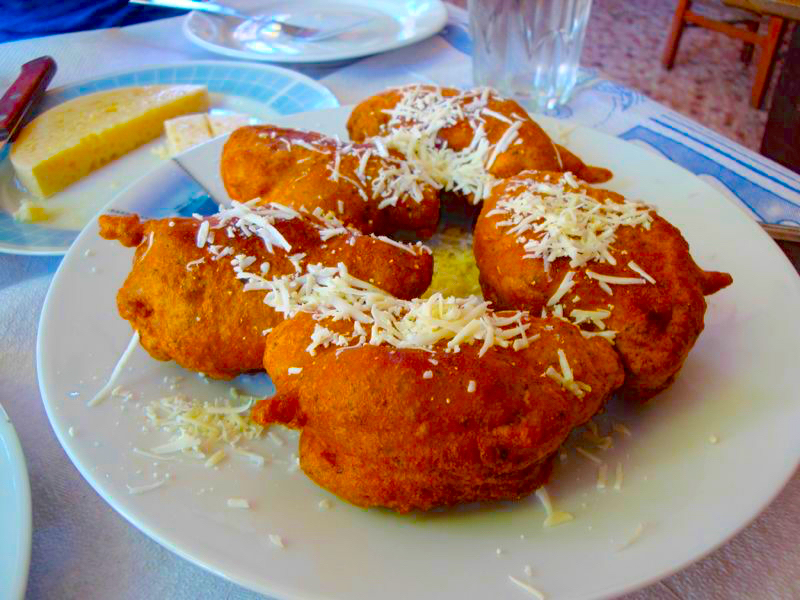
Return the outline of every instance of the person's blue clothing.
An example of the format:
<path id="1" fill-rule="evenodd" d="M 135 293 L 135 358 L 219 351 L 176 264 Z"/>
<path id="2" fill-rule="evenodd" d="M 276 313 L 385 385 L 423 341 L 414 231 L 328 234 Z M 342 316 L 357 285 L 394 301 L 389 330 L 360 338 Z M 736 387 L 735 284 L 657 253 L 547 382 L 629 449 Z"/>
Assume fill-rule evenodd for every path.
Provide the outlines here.
<path id="1" fill-rule="evenodd" d="M 130 4 L 125 0 L 0 0 L 0 42 L 84 30 L 129 25 L 151 20 L 179 15 L 179 11 Z"/>

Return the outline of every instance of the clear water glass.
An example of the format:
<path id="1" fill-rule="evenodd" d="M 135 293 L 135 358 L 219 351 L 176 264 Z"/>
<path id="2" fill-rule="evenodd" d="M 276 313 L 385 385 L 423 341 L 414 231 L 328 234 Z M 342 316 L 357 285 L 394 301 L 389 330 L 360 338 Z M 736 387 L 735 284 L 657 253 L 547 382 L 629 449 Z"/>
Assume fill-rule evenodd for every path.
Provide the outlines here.
<path id="1" fill-rule="evenodd" d="M 504 95 L 512 97 L 530 111 L 537 112 L 551 109 L 568 101 L 576 82 L 580 57 L 591 7 L 591 0 L 468 0 L 471 33 L 473 42 L 473 74 L 476 85 L 493 87 Z"/>

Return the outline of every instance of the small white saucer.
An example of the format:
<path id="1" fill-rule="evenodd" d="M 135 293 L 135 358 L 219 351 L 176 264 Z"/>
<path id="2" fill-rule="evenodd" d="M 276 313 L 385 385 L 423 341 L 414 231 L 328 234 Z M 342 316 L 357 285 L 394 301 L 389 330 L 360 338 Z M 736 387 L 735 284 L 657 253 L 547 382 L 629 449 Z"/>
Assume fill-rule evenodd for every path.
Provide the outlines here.
<path id="1" fill-rule="evenodd" d="M 209 51 L 235 58 L 280 63 L 322 63 L 340 61 L 383 52 L 412 44 L 436 34 L 446 23 L 447 11 L 441 0 L 422 0 L 411 2 L 392 0 L 348 0 L 343 2 L 326 0 L 313 0 L 301 3 L 291 0 L 278 0 L 271 2 L 254 2 L 250 0 L 229 3 L 243 12 L 265 18 L 260 22 L 193 12 L 184 19 L 183 30 L 188 39 Z M 357 25 L 337 36 L 315 42 L 304 41 L 282 33 L 277 35 L 262 26 L 269 18 L 297 25 L 325 29 L 344 27 L 352 23 Z"/>

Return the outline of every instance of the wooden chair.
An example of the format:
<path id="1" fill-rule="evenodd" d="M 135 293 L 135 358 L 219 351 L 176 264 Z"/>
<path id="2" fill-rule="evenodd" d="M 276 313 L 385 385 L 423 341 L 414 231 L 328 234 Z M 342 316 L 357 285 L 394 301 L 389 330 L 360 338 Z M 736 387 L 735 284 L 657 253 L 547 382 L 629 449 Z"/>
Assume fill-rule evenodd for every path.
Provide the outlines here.
<path id="1" fill-rule="evenodd" d="M 662 59 L 663 66 L 668 70 L 672 68 L 684 28 L 689 24 L 716 31 L 745 42 L 745 48 L 742 53 L 742 59 L 748 63 L 754 46 L 760 48 L 760 55 L 751 95 L 751 105 L 756 108 L 761 107 L 773 69 L 776 53 L 786 26 L 786 20 L 783 15 L 774 13 L 772 6 L 764 6 L 756 0 L 722 0 L 723 4 L 748 11 L 754 18 L 738 22 L 743 26 L 725 21 L 715 20 L 692 11 L 692 0 L 679 0 L 673 19 Z M 766 34 L 759 34 L 759 24 L 762 13 L 769 16 Z"/>

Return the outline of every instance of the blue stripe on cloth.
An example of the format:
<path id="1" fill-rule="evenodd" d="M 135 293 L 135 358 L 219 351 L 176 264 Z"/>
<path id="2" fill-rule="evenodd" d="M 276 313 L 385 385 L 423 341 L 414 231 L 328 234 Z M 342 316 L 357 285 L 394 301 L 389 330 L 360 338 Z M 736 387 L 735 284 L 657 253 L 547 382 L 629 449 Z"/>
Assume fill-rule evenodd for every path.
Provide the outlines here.
<path id="1" fill-rule="evenodd" d="M 458 25 L 449 22 L 438 34 L 454 48 L 465 55 L 472 56 L 472 41 L 469 32 L 464 28 Z"/>
<path id="2" fill-rule="evenodd" d="M 667 114 L 663 114 L 656 118 L 652 118 L 653 121 L 667 127 L 667 125 L 658 119 L 664 119 L 673 123 L 677 131 L 688 135 L 687 131 L 706 138 L 708 141 L 737 155 L 748 161 L 780 176 L 786 176 L 784 171 L 774 165 L 769 163 L 766 159 L 760 161 L 758 156 L 753 156 L 744 151 L 736 146 L 735 142 L 732 142 L 712 131 L 708 130 L 702 126 L 674 115 Z"/>
<path id="3" fill-rule="evenodd" d="M 747 179 L 743 176 L 714 161 L 693 149 L 673 139 L 667 137 L 643 126 L 638 125 L 618 136 L 625 140 L 640 140 L 655 148 L 667 158 L 697 175 L 709 175 L 717 179 L 724 185 L 744 204 L 756 215 L 765 222 L 771 223 L 792 222 L 800 225 L 800 206 Z"/>
<path id="4" fill-rule="evenodd" d="M 766 173 L 762 170 L 758 169 L 751 164 L 735 157 L 728 153 L 724 152 L 717 147 L 703 140 L 691 135 L 677 128 L 666 123 L 660 122 L 656 119 L 652 118 L 653 121 L 666 128 L 676 132 L 694 141 L 699 144 L 712 150 L 740 165 L 761 176 L 793 192 L 800 194 L 800 188 L 791 185 Z"/>

